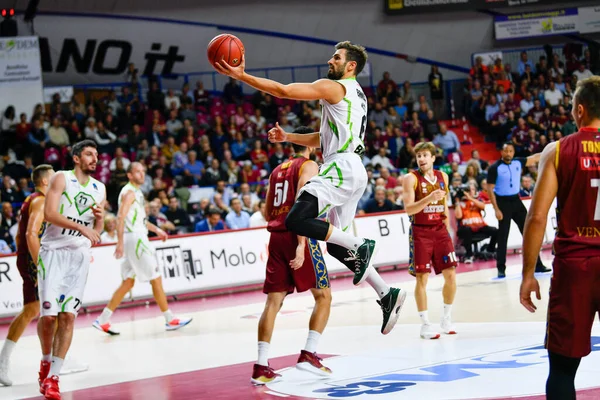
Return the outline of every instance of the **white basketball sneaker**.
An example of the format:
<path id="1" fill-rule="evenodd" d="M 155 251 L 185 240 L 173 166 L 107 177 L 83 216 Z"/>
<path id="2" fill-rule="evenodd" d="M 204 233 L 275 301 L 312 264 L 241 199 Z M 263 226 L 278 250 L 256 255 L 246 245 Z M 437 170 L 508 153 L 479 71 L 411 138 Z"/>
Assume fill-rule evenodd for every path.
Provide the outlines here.
<path id="1" fill-rule="evenodd" d="M 12 386 L 12 381 L 9 377 L 9 366 L 7 362 L 0 362 L 0 385 L 8 386 Z"/>
<path id="2" fill-rule="evenodd" d="M 177 330 L 189 324 L 192 320 L 192 318 L 186 317 L 175 317 L 173 320 L 168 323 L 165 324 L 166 330 L 168 331 Z"/>
<path id="3" fill-rule="evenodd" d="M 457 333 L 454 326 L 452 325 L 451 318 L 449 317 L 443 317 L 441 321 L 440 325 L 442 332 L 449 335 L 453 335 Z"/>
<path id="4" fill-rule="evenodd" d="M 431 340 L 440 338 L 440 334 L 434 330 L 432 326 L 429 324 L 423 324 L 421 327 L 420 333 L 420 337 L 423 339 Z"/>
<path id="5" fill-rule="evenodd" d="M 69 356 L 65 360 L 60 372 L 60 375 L 65 375 L 77 373 L 86 371 L 89 369 L 89 365 L 82 362 Z"/>

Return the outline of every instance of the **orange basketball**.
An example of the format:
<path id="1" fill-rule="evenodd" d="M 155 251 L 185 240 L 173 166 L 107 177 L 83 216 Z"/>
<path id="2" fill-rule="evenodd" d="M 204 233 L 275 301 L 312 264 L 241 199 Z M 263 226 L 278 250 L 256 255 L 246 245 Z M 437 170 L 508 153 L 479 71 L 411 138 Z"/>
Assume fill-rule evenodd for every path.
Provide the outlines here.
<path id="1" fill-rule="evenodd" d="M 241 62 L 244 51 L 244 46 L 240 39 L 233 35 L 229 34 L 221 34 L 212 39 L 208 45 L 207 50 L 208 61 L 214 66 L 216 61 L 224 60 L 225 62 L 234 67 L 238 66 Z"/>

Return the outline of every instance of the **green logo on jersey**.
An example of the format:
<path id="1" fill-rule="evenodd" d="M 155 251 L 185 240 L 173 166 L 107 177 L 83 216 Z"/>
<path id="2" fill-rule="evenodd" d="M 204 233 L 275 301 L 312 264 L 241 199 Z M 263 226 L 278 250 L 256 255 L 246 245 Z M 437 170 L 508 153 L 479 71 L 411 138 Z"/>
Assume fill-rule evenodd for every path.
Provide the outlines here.
<path id="1" fill-rule="evenodd" d="M 74 198 L 74 202 L 76 209 L 80 216 L 90 209 L 91 207 L 95 205 L 95 201 L 92 196 L 84 192 L 79 192 Z"/>

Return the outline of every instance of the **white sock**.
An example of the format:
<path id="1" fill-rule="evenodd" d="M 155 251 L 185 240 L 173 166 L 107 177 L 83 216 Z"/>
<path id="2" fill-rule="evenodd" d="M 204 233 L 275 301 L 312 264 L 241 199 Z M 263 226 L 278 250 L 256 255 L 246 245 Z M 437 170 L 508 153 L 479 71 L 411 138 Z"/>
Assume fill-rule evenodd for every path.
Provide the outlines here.
<path id="1" fill-rule="evenodd" d="M 167 323 L 171 322 L 174 318 L 174 316 L 170 309 L 169 309 L 162 313 L 165 319 L 166 323 Z"/>
<path id="2" fill-rule="evenodd" d="M 351 250 L 356 250 L 359 246 L 363 244 L 364 240 L 363 238 L 359 238 L 349 233 L 347 233 L 336 227 L 334 227 L 328 241 L 329 242 L 336 244 Z"/>
<path id="3" fill-rule="evenodd" d="M 422 322 L 422 324 L 427 325 L 431 324 L 430 323 L 428 317 L 428 311 L 426 310 L 419 312 L 419 316 Z"/>
<path id="4" fill-rule="evenodd" d="M 64 359 L 59 358 L 53 356 L 50 371 L 48 375 L 48 377 L 55 376 L 53 375 L 59 376 L 64 362 Z"/>
<path id="5" fill-rule="evenodd" d="M 444 318 L 450 318 L 451 316 L 451 314 L 452 304 L 444 304 L 443 307 L 443 312 Z"/>
<path id="6" fill-rule="evenodd" d="M 4 344 L 1 351 L 0 352 L 0 363 L 8 363 L 10 359 L 12 353 L 16 345 L 16 342 L 7 339 L 4 343 Z"/>
<path id="7" fill-rule="evenodd" d="M 366 280 L 369 285 L 376 291 L 380 299 L 381 299 L 390 292 L 390 288 L 380 276 L 376 270 L 372 270 Z"/>
<path id="8" fill-rule="evenodd" d="M 103 325 L 109 322 L 111 317 L 113 313 L 113 311 L 107 308 L 104 308 L 98 320 L 99 320 L 100 325 Z"/>
<path id="9" fill-rule="evenodd" d="M 315 353 L 317 349 L 319 339 L 321 335 L 319 332 L 313 330 L 309 330 L 309 331 L 306 343 L 304 350 L 311 353 Z"/>
<path id="10" fill-rule="evenodd" d="M 268 366 L 268 355 L 270 344 L 271 343 L 260 341 L 258 343 L 258 357 L 257 364 L 264 366 Z"/>
<path id="11" fill-rule="evenodd" d="M 50 354 L 44 355 L 42 357 L 41 361 L 50 362 L 52 361 L 52 357 L 51 352 Z"/>

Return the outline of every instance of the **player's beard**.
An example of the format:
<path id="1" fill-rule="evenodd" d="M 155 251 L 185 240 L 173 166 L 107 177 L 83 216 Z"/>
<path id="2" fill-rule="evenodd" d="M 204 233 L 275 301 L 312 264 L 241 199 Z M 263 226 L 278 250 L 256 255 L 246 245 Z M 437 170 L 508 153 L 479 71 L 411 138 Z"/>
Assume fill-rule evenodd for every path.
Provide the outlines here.
<path id="1" fill-rule="evenodd" d="M 342 79 L 344 73 L 345 65 L 336 71 L 335 66 L 331 66 L 329 70 L 328 71 L 327 78 L 333 80 L 338 80 Z"/>
<path id="2" fill-rule="evenodd" d="M 96 170 L 96 164 L 88 164 L 86 165 L 82 165 L 81 168 L 82 172 L 83 172 L 88 175 L 92 175 Z"/>

